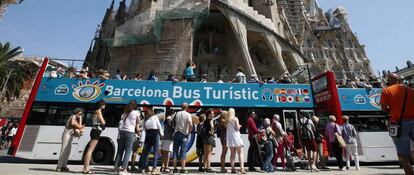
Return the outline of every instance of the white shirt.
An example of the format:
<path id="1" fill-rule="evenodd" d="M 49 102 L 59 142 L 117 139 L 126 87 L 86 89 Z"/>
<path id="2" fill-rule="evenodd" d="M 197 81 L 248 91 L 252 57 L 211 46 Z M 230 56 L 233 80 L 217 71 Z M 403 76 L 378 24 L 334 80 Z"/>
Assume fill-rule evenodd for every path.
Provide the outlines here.
<path id="1" fill-rule="evenodd" d="M 180 111 L 176 113 L 177 114 L 173 116 L 173 120 L 175 120 L 175 132 L 179 131 L 180 132 L 185 135 L 188 135 L 189 133 L 188 129 L 189 127 L 192 123 L 192 119 L 191 114 L 185 111 Z"/>
<path id="2" fill-rule="evenodd" d="M 278 120 L 276 123 L 276 128 L 279 130 L 280 134 L 285 135 L 286 135 L 286 134 L 282 127 L 280 122 Z"/>
<path id="3" fill-rule="evenodd" d="M 129 114 L 130 115 L 122 114 L 119 128 L 123 131 L 134 132 L 135 134 L 135 131 L 137 123 L 137 118 L 141 117 L 140 116 L 140 112 L 138 110 L 134 110 L 130 112 Z M 124 118 L 127 117 L 126 119 Z"/>
<path id="4" fill-rule="evenodd" d="M 10 137 L 15 135 L 17 131 L 17 128 L 14 127 L 9 131 L 8 136 L 10 136 Z"/>
<path id="5" fill-rule="evenodd" d="M 145 121 L 144 125 L 146 130 L 152 129 L 156 129 L 160 130 L 160 135 L 163 136 L 163 128 L 162 128 L 159 120 L 159 116 L 158 115 L 154 115 L 152 116 L 148 119 Z"/>

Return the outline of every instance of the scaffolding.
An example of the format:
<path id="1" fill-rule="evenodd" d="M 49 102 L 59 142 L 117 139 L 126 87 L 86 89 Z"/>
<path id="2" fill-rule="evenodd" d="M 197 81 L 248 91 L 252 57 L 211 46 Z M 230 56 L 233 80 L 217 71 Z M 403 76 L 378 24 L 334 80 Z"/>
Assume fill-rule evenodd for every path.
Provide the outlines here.
<path id="1" fill-rule="evenodd" d="M 192 19 L 198 19 L 196 17 L 209 12 L 210 0 L 179 0 L 175 1 L 167 0 L 160 0 L 151 3 L 153 4 L 150 7 L 142 11 L 137 15 L 128 20 L 123 24 L 116 28 L 115 35 L 113 39 L 105 39 L 112 47 L 119 47 L 136 44 L 146 44 L 155 43 L 160 41 L 165 20 Z"/>

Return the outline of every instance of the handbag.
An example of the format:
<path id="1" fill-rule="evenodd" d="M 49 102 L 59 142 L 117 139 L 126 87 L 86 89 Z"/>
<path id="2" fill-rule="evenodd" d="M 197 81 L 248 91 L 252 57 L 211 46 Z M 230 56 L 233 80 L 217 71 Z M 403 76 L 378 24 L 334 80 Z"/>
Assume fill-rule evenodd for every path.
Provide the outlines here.
<path id="1" fill-rule="evenodd" d="M 347 145 L 346 144 L 342 136 L 337 133 L 335 133 L 336 140 L 338 141 L 340 147 L 343 148 Z"/>
<path id="2" fill-rule="evenodd" d="M 405 87 L 405 93 L 404 97 L 403 104 L 401 112 L 399 121 L 396 123 L 391 123 L 390 121 L 389 128 L 389 135 L 394 138 L 399 138 L 401 134 L 401 123 L 405 110 L 406 103 L 407 97 L 407 87 Z"/>

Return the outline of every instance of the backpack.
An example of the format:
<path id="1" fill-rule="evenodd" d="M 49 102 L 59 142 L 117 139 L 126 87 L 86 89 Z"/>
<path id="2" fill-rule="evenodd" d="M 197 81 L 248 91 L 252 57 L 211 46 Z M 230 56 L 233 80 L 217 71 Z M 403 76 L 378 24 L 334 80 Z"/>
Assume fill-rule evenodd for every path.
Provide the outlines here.
<path id="1" fill-rule="evenodd" d="M 300 120 L 300 125 L 301 125 L 300 129 L 301 133 L 301 139 L 304 141 L 309 141 L 313 139 L 313 132 L 309 129 L 308 125 L 309 123 L 309 119 L 307 119 L 305 124 L 303 124 Z"/>

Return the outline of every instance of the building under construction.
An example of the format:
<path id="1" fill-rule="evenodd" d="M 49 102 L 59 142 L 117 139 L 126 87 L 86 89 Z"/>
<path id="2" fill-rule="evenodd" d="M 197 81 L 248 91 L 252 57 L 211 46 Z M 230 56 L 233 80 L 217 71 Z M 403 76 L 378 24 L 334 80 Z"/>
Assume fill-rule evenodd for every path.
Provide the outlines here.
<path id="1" fill-rule="evenodd" d="M 138 73 L 147 74 L 152 70 L 162 79 L 170 74 L 181 75 L 187 61 L 191 60 L 197 64 L 196 75 L 208 74 L 210 81 L 216 81 L 219 77 L 225 79 L 235 75 L 239 66 L 244 67 L 246 76 L 254 74 L 264 78 L 270 77 L 278 78 L 285 73 L 289 73 L 293 76 L 302 72 L 307 64 L 311 67 L 311 73 L 316 74 L 329 70 L 334 71 L 338 78 L 363 78 L 372 74 L 371 66 L 363 45 L 359 43 L 358 39 L 351 29 L 346 17 L 347 13 L 345 9 L 341 7 L 324 12 L 319 6 L 317 0 L 132 0 L 128 7 L 125 1 L 121 0 L 118 9 L 114 10 L 114 0 L 106 12 L 104 18 L 91 43 L 84 65 L 95 69 L 104 68 L 113 73 L 119 69 L 130 77 Z"/>

